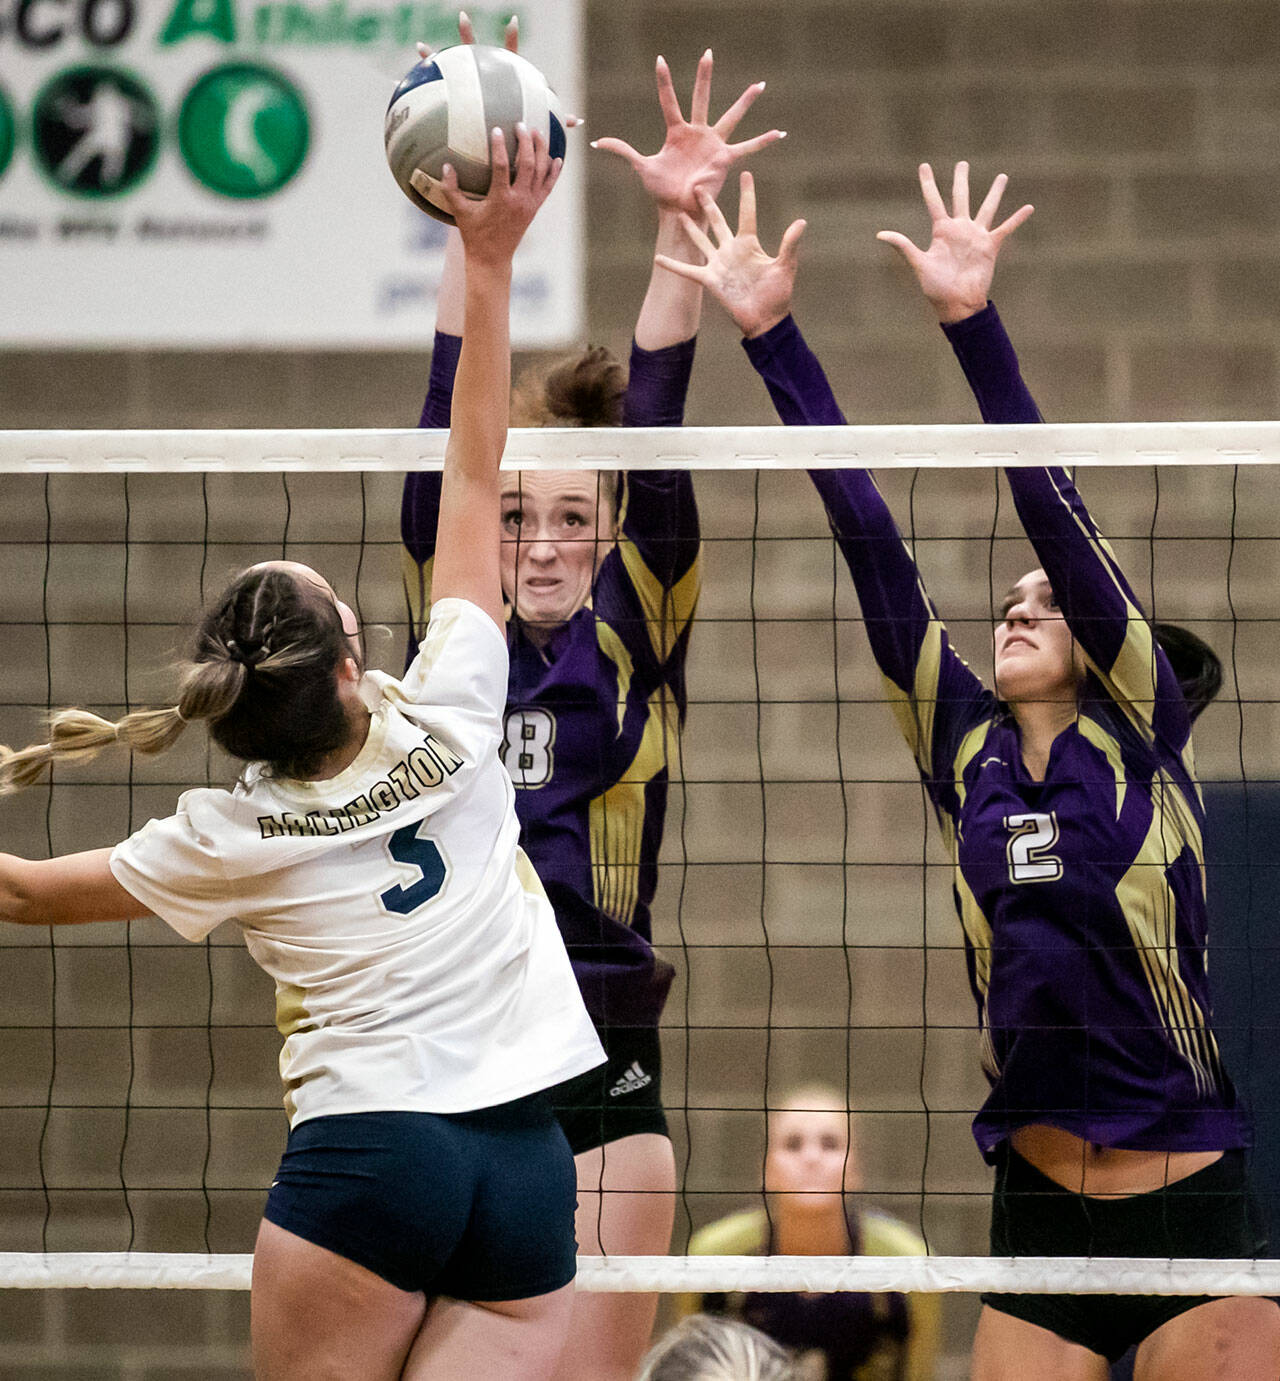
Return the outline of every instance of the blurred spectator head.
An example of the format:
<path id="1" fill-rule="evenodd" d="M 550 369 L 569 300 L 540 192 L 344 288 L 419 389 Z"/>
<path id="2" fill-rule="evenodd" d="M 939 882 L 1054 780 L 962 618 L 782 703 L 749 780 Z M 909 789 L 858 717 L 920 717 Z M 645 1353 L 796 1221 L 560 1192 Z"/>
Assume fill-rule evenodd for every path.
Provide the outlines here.
<path id="1" fill-rule="evenodd" d="M 831 1195 L 858 1192 L 864 1185 L 852 1117 L 844 1096 L 831 1087 L 814 1083 L 793 1090 L 769 1113 L 764 1177 L 767 1194 L 779 1196 L 779 1207 L 802 1209 L 830 1205 Z"/>
<path id="2" fill-rule="evenodd" d="M 790 1355 L 774 1341 L 756 1329 L 730 1318 L 696 1314 L 685 1319 L 665 1335 L 646 1355 L 635 1381 L 797 1381 L 798 1376 Z"/>

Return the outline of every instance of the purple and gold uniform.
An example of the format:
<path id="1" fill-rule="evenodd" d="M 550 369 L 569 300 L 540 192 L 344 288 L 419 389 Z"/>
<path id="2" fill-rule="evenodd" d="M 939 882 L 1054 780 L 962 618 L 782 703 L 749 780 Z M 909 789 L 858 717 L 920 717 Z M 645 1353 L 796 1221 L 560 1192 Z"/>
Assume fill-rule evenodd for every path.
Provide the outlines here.
<path id="1" fill-rule="evenodd" d="M 538 648 L 512 617 L 507 628 L 511 665 L 502 756 L 515 784 L 522 845 L 550 896 L 588 1010 L 598 1027 L 656 1027 L 674 972 L 651 948 L 650 914 L 667 798 L 668 766 L 686 707 L 685 659 L 701 574 L 698 516 L 689 472 L 629 472 L 620 497 L 618 542 L 600 563 L 590 601 Z M 694 351 L 694 340 L 652 352 L 633 347 L 623 424 L 634 426 L 680 425 Z M 402 514 L 406 592 L 413 631 L 426 622 L 440 493 L 440 474 L 417 473 L 407 476 Z M 437 333 L 422 427 L 447 427 L 460 338 Z"/>
<path id="2" fill-rule="evenodd" d="M 955 652 L 876 484 L 865 470 L 812 472 L 858 592 L 869 640 L 895 713 L 934 806 L 949 855 L 991 1091 L 973 1124 L 979 1147 L 989 1161 L 1015 1128 L 1051 1124 L 1097 1145 L 1170 1151 L 1227 1149 L 1248 1144 L 1248 1124 L 1222 1066 L 1210 1019 L 1200 793 L 1195 779 L 1188 710 L 1175 676 L 1133 592 L 1064 470 L 1022 467 L 1007 472 L 1019 515 L 1088 667 L 1075 721 L 1054 742 L 1043 782 L 1026 772 L 1016 720 Z M 1040 421 L 994 306 L 946 330 L 988 422 Z M 821 370 L 790 318 L 745 346 L 785 422 L 810 425 L 844 422 Z"/>

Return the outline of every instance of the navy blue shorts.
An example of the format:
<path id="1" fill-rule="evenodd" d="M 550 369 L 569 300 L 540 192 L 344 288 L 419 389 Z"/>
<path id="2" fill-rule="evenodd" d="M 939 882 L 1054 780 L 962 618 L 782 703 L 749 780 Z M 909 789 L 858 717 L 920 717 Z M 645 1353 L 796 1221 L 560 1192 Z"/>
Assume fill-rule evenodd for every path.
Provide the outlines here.
<path id="1" fill-rule="evenodd" d="M 1243 1151 L 1228 1151 L 1212 1165 L 1154 1191 L 1117 1199 L 1099 1199 L 1072 1192 L 1044 1175 L 1005 1143 L 998 1154 L 991 1231 L 991 1251 L 994 1256 L 1047 1256 L 1249 1258 L 1266 1255 L 1267 1241 L 1250 1188 Z M 1009 1294 L 986 1293 L 980 1298 L 990 1307 L 1049 1330 L 1113 1361 L 1174 1317 L 1215 1297 Z"/>
<path id="2" fill-rule="evenodd" d="M 473 1301 L 524 1299 L 557 1290 L 573 1280 L 576 1266 L 574 1166 L 568 1144 L 542 1093 L 494 1108 L 448 1115 L 400 1110 L 312 1118 L 293 1128 L 264 1212 L 267 1221 L 367 1268 L 400 1289 Z"/>

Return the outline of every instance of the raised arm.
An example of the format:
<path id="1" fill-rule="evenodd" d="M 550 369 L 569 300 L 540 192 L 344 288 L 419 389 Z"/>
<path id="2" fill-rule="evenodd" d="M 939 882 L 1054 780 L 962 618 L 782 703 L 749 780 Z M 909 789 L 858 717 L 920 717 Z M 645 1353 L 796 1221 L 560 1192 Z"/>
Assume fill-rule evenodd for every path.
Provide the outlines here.
<path id="1" fill-rule="evenodd" d="M 870 473 L 864 470 L 814 470 L 810 475 L 825 505 L 832 529 L 854 580 L 872 652 L 890 688 L 894 713 L 926 779 L 950 770 L 951 748 L 965 729 L 990 708 L 991 696 L 955 651 L 925 591 L 914 562 Z M 799 220 L 787 228 L 777 257 L 768 255 L 758 240 L 753 179 L 744 171 L 740 181 L 739 224 L 735 235 L 716 205 L 703 198 L 710 234 L 686 224 L 704 258 L 703 265 L 677 267 L 672 270 L 694 276 L 723 304 L 743 332 L 745 351 L 764 381 L 785 424 L 843 424 L 844 419 L 820 364 L 806 345 L 790 312 L 799 241 L 806 224 Z"/>
<path id="2" fill-rule="evenodd" d="M 1179 750 L 1189 734 L 1190 719 L 1174 672 L 1159 647 L 1136 597 L 1066 472 L 1059 467 L 1016 467 L 1006 471 L 1019 516 L 1073 634 L 1107 690 L 1137 724 Z M 1021 375 L 1017 356 L 989 296 L 997 258 L 1004 241 L 1033 211 L 1027 204 L 997 226 L 994 220 L 1008 179 L 999 174 L 975 216 L 969 216 L 969 166 L 961 161 L 954 171 L 951 210 L 947 207 L 928 164 L 920 165 L 920 184 L 931 222 L 931 245 L 923 251 L 898 232 L 883 232 L 877 237 L 895 246 L 904 256 L 938 315 L 987 423 L 1038 423 L 1042 416 Z"/>
<path id="3" fill-rule="evenodd" d="M 443 183 L 450 210 L 456 219 L 465 254 L 464 342 L 458 366 L 440 500 L 439 527 L 432 579 L 432 600 L 460 597 L 480 606 L 501 629 L 505 624 L 499 569 L 500 513 L 499 465 L 506 439 L 510 386 L 509 305 L 513 255 L 536 211 L 549 194 L 559 174 L 560 160 L 550 160 L 544 139 L 517 127 L 517 160 L 512 176 L 501 132 L 491 135 L 492 187 L 483 201 L 472 201 L 458 193 L 456 171 L 446 166 Z"/>

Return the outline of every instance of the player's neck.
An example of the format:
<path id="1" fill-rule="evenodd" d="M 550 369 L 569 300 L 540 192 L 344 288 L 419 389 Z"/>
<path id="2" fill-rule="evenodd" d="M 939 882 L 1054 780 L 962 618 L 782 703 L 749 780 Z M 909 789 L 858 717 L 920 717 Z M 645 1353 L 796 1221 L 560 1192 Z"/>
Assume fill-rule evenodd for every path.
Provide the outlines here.
<path id="1" fill-rule="evenodd" d="M 833 1196 L 831 1205 L 816 1211 L 800 1211 L 790 1210 L 774 1214 L 775 1252 L 780 1255 L 848 1255 L 851 1249 L 849 1228 L 842 1196 Z"/>
<path id="2" fill-rule="evenodd" d="M 1019 730 L 1022 758 L 1028 772 L 1037 781 L 1044 780 L 1052 745 L 1059 735 L 1078 718 L 1078 705 L 1073 693 L 1069 699 L 1031 700 L 1014 703 L 1011 709 Z"/>
<path id="3" fill-rule="evenodd" d="M 367 741 L 371 720 L 370 712 L 362 704 L 349 711 L 350 732 L 346 742 L 327 756 L 311 780 L 327 780 L 337 776 L 354 762 Z"/>

